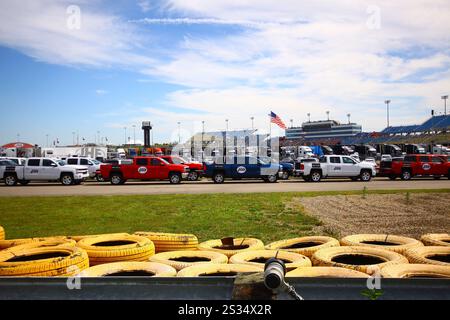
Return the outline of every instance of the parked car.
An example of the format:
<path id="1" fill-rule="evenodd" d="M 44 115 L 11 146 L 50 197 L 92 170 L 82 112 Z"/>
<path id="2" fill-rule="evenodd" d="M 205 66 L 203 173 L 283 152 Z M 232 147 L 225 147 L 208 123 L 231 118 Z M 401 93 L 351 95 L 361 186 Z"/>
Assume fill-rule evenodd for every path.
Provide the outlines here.
<path id="1" fill-rule="evenodd" d="M 202 176 L 203 172 L 203 164 L 199 162 L 193 161 L 189 161 L 182 157 L 173 155 L 174 156 L 170 155 L 171 156 L 160 156 L 161 159 L 163 159 L 172 164 L 179 164 L 184 165 L 189 167 L 189 174 L 187 179 L 191 181 L 196 181 Z"/>
<path id="2" fill-rule="evenodd" d="M 29 158 L 23 166 L 17 166 L 5 171 L 4 176 L 5 184 L 8 186 L 15 186 L 18 182 L 26 186 L 30 181 L 59 181 L 64 185 L 80 184 L 80 183 L 90 176 L 89 175 L 87 168 L 83 166 L 67 166 L 64 161 L 50 158 Z"/>
<path id="3" fill-rule="evenodd" d="M 179 184 L 182 179 L 186 179 L 189 174 L 189 166 L 178 164 L 171 164 L 164 160 L 158 157 L 135 157 L 130 164 L 102 164 L 100 168 L 101 175 L 105 181 L 110 181 L 111 184 L 116 185 L 120 185 L 131 179 L 140 180 L 169 180 L 171 184 Z"/>
<path id="4" fill-rule="evenodd" d="M 376 175 L 375 165 L 372 163 L 363 161 L 359 162 L 351 157 L 350 156 L 334 155 L 325 155 L 320 158 L 318 163 L 316 162 L 307 162 L 303 164 L 304 168 L 303 177 L 305 181 L 319 182 L 323 178 L 350 177 L 353 181 L 360 179 L 363 181 L 370 181 L 372 177 Z"/>
<path id="5" fill-rule="evenodd" d="M 380 173 L 388 177 L 393 180 L 399 177 L 403 180 L 409 180 L 413 177 L 418 176 L 431 176 L 437 179 L 441 178 L 443 176 L 447 176 L 450 180 L 450 162 L 441 156 L 439 155 L 434 155 L 415 154 L 411 155 L 406 155 L 403 160 L 395 161 L 391 162 L 390 166 L 386 163 L 383 165 L 384 169 L 380 169 Z"/>
<path id="6" fill-rule="evenodd" d="M 223 183 L 227 178 L 238 179 L 262 179 L 266 182 L 275 183 L 282 174 L 282 166 L 279 164 L 267 163 L 255 157 L 245 156 L 230 156 L 226 157 L 220 157 L 216 158 L 211 162 L 204 162 L 204 176 L 208 177 L 213 179 L 214 183 Z"/>
<path id="7" fill-rule="evenodd" d="M 87 167 L 89 173 L 89 177 L 93 179 L 95 179 L 100 182 L 104 181 L 102 176 L 99 173 L 101 162 L 97 160 L 83 157 L 70 157 L 65 160 L 67 165 L 70 166 L 83 166 Z"/>

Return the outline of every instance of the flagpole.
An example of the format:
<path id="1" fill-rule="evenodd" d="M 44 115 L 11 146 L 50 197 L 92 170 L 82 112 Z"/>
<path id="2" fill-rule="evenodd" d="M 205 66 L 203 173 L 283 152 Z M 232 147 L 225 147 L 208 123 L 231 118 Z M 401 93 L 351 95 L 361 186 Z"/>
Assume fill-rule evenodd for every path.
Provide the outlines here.
<path id="1" fill-rule="evenodd" d="M 272 117 L 270 113 L 269 116 L 269 142 L 268 146 L 270 146 L 270 151 L 271 149 L 271 129 Z"/>

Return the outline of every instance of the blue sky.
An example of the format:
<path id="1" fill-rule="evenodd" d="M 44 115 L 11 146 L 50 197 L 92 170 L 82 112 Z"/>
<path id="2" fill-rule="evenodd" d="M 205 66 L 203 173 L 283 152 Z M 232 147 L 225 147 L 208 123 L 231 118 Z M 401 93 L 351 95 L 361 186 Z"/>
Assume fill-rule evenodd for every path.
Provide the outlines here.
<path id="1" fill-rule="evenodd" d="M 255 117 L 255 126 L 261 131 L 268 131 L 268 112 L 272 110 L 288 124 L 291 118 L 297 125 L 306 120 L 308 112 L 314 120 L 324 119 L 327 109 L 333 119 L 345 122 L 347 113 L 367 131 L 383 129 L 386 123 L 384 99 L 391 99 L 391 125 L 418 124 L 427 118 L 432 107 L 442 113 L 443 103 L 440 97 L 450 92 L 450 35 L 449 2 L 444 0 L 428 1 L 349 1 L 189 0 L 134 1 L 40 0 L 8 1 L 0 1 L 0 106 L 2 122 L 0 129 L 0 144 L 18 140 L 45 145 L 47 133 L 51 142 L 58 137 L 62 145 L 72 143 L 74 131 L 89 141 L 94 141 L 98 131 L 111 142 L 122 143 L 125 139 L 124 126 L 133 140 L 132 125 L 136 125 L 136 140 L 141 140 L 140 121 L 149 120 L 154 123 L 154 137 L 157 142 L 178 140 L 177 122 L 181 122 L 182 136 L 187 137 L 201 128 L 201 121 L 205 121 L 206 129 L 219 130 L 225 128 L 225 119 L 229 119 L 230 129 L 251 128 L 251 116 Z"/>

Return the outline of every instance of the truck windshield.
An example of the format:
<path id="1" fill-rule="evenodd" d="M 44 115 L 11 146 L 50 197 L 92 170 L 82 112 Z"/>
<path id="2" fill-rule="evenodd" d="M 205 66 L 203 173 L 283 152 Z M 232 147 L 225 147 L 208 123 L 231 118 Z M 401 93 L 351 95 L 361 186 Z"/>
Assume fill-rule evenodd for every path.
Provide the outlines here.
<path id="1" fill-rule="evenodd" d="M 60 166 L 65 166 L 66 164 L 66 162 L 62 160 L 57 160 L 56 163 Z"/>

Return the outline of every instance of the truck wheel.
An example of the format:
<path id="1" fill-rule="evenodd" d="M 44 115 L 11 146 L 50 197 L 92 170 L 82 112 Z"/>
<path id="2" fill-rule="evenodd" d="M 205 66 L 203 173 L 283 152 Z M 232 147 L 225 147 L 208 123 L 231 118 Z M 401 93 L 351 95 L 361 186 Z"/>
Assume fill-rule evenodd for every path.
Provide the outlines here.
<path id="1" fill-rule="evenodd" d="M 215 173 L 213 177 L 214 184 L 215 183 L 223 183 L 225 178 L 223 173 Z"/>
<path id="2" fill-rule="evenodd" d="M 277 180 L 277 175 L 270 175 L 266 177 L 265 180 L 267 182 L 272 183 L 276 183 L 278 179 Z"/>
<path id="3" fill-rule="evenodd" d="M 170 173 L 169 180 L 171 184 L 179 184 L 181 181 L 181 177 L 179 173 L 172 173 L 171 175 Z"/>
<path id="4" fill-rule="evenodd" d="M 30 182 L 29 180 L 22 180 L 18 182 L 20 183 L 20 184 L 24 186 L 28 185 Z"/>
<path id="5" fill-rule="evenodd" d="M 5 179 L 4 181 L 5 185 L 10 186 L 15 186 L 17 183 L 17 178 L 14 176 L 10 175 L 3 178 Z"/>
<path id="6" fill-rule="evenodd" d="M 411 172 L 409 170 L 405 170 L 402 172 L 401 179 L 404 180 L 410 180 L 411 178 Z"/>
<path id="7" fill-rule="evenodd" d="M 119 174 L 115 173 L 117 174 L 112 174 L 110 177 L 110 183 L 113 185 L 119 185 L 123 184 L 123 179 L 121 174 Z"/>
<path id="8" fill-rule="evenodd" d="M 283 180 L 288 180 L 289 178 L 289 172 L 285 171 L 283 171 L 281 178 Z"/>
<path id="9" fill-rule="evenodd" d="M 75 182 L 74 181 L 73 177 L 69 174 L 63 174 L 60 179 L 62 184 L 66 186 L 71 185 Z"/>
<path id="10" fill-rule="evenodd" d="M 104 182 L 105 181 L 102 175 L 96 175 L 96 177 L 95 177 L 97 182 Z"/>
<path id="11" fill-rule="evenodd" d="M 360 177 L 361 181 L 366 182 L 370 181 L 372 177 L 370 172 L 366 170 L 363 170 L 360 175 Z"/>
<path id="12" fill-rule="evenodd" d="M 318 171 L 313 171 L 310 176 L 310 181 L 315 182 L 320 182 L 320 181 L 322 177 L 320 172 Z"/>
<path id="13" fill-rule="evenodd" d="M 189 181 L 197 181 L 199 179 L 199 175 L 198 172 L 194 171 L 193 171 L 189 173 L 188 178 Z"/>

